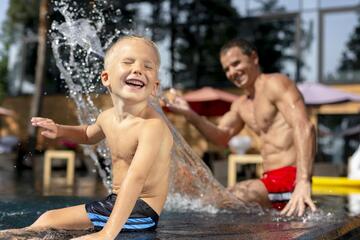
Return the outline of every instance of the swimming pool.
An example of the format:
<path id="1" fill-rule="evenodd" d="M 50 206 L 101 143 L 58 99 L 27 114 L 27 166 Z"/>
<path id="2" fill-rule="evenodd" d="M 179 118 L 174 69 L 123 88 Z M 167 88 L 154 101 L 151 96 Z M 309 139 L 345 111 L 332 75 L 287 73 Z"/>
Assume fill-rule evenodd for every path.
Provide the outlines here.
<path id="1" fill-rule="evenodd" d="M 302 218 L 281 218 L 273 212 L 257 215 L 232 212 L 221 212 L 216 214 L 189 212 L 164 212 L 161 217 L 158 228 L 156 232 L 144 233 L 121 233 L 121 239 L 213 239 L 221 240 L 226 239 L 360 239 L 360 216 L 349 217 L 347 213 L 346 201 L 343 197 L 329 196 L 314 197 L 321 210 L 317 213 L 308 215 Z M 23 198 L 16 197 L 2 198 L 0 201 L 0 229 L 15 228 L 23 227 L 33 222 L 44 210 L 79 204 L 93 199 L 82 197 L 48 197 L 34 196 Z M 46 232 L 21 234 L 15 236 L 15 239 L 67 239 L 85 232 L 55 231 L 48 231 Z M 0 239 L 14 239 L 7 235 L 0 235 Z"/>

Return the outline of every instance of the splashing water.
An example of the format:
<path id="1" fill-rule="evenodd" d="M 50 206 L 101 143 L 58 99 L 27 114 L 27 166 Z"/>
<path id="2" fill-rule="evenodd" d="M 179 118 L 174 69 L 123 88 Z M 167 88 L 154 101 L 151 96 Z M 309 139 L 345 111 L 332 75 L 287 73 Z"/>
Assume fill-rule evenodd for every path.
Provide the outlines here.
<path id="1" fill-rule="evenodd" d="M 93 102 L 93 92 L 101 87 L 99 81 L 100 72 L 102 68 L 102 59 L 104 55 L 104 50 L 116 38 L 125 33 L 133 34 L 132 30 L 116 30 L 114 36 L 106 38 L 109 40 L 102 46 L 99 35 L 104 25 L 104 18 L 101 12 L 101 8 L 95 8 L 93 14 L 99 16 L 93 20 L 82 18 L 77 9 L 69 6 L 69 1 L 56 1 L 54 10 L 59 12 L 64 18 L 63 22 L 53 21 L 50 35 L 53 53 L 62 78 L 68 87 L 70 97 L 75 101 L 78 111 L 78 119 L 81 124 L 93 124 L 101 110 L 96 107 Z M 169 193 L 165 208 L 173 210 L 191 210 L 213 212 L 217 212 L 219 208 L 230 207 L 248 212 L 253 211 L 261 211 L 259 207 L 248 208 L 214 179 L 210 171 L 202 161 L 192 150 L 166 117 L 158 103 L 158 99 L 154 99 L 149 102 L 162 116 L 171 130 L 175 142 L 172 152 L 171 180 Z M 94 147 L 84 146 L 84 151 L 95 163 L 105 185 L 111 189 L 111 162 L 109 150 L 104 141 Z"/>

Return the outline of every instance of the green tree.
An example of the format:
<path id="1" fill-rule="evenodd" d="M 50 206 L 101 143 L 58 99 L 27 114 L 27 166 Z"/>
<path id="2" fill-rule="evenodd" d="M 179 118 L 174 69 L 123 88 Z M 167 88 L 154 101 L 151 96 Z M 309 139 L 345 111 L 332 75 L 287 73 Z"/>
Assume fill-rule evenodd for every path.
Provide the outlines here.
<path id="1" fill-rule="evenodd" d="M 223 86 L 225 82 L 218 80 L 224 78 L 219 61 L 219 51 L 224 42 L 236 36 L 237 27 L 233 20 L 239 17 L 237 11 L 230 5 L 231 1 L 207 0 L 194 0 L 192 1 L 171 1 L 172 7 L 171 14 L 176 15 L 171 18 L 170 28 L 173 28 L 172 41 L 174 44 L 173 48 L 174 62 L 173 67 L 174 77 L 173 82 L 184 87 L 198 87 L 206 85 Z"/>
<path id="2" fill-rule="evenodd" d="M 348 81 L 350 82 L 358 79 L 360 75 L 360 15 L 358 18 L 358 23 L 351 35 L 346 45 L 346 50 L 342 53 L 342 57 L 340 65 L 338 69 L 339 77 L 344 81 Z M 351 74 L 355 72 L 357 74 Z"/>
<path id="3" fill-rule="evenodd" d="M 3 97 L 6 95 L 7 85 L 7 73 L 8 53 L 10 44 L 14 42 L 19 35 L 24 35 L 25 31 L 30 32 L 36 32 L 38 17 L 39 0 L 10 0 L 9 3 L 9 7 L 7 11 L 5 20 L 2 26 L 2 34 L 0 40 L 3 47 L 2 51 L 0 53 L 0 88 L 2 92 L 0 95 Z M 23 26 L 23 28 L 19 28 L 19 26 Z"/>
<path id="4" fill-rule="evenodd" d="M 284 50 L 295 43 L 295 32 L 294 28 L 295 24 L 295 19 L 286 17 L 269 18 L 251 17 L 252 18 L 241 19 L 240 24 L 242 29 L 247 29 L 247 31 L 239 31 L 239 35 L 251 39 L 258 50 L 261 66 L 263 71 L 268 73 L 277 72 L 283 72 L 283 60 L 288 59 L 295 60 L 293 55 L 288 55 Z M 258 12 L 266 14 L 267 13 L 281 13 L 285 12 L 285 9 L 278 5 L 278 0 L 259 0 L 261 6 Z"/>

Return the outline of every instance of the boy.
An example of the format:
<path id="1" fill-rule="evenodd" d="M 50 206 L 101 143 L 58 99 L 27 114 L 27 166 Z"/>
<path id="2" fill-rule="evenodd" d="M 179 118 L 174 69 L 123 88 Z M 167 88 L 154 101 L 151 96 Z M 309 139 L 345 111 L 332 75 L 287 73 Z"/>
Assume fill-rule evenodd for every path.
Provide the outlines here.
<path id="1" fill-rule="evenodd" d="M 103 200 L 83 205 L 48 211 L 42 215 L 31 225 L 30 229 L 54 228 L 59 229 L 85 229 L 93 226 L 101 231 L 75 239 L 114 239 L 121 230 L 150 230 L 156 228 L 159 216 L 163 208 L 168 191 L 168 185 L 170 158 L 170 153 L 173 141 L 171 133 L 159 115 L 148 105 L 148 98 L 156 93 L 159 83 L 157 75 L 160 63 L 159 53 L 154 43 L 144 38 L 129 36 L 120 39 L 105 53 L 105 68 L 101 75 L 102 84 L 108 88 L 113 103 L 113 107 L 101 113 L 94 124 L 87 126 L 68 126 L 56 124 L 53 120 L 36 117 L 31 119 L 32 124 L 43 129 L 41 134 L 49 139 L 66 138 L 81 144 L 94 144 L 105 138 L 110 149 L 112 158 L 113 182 L 113 193 Z"/>

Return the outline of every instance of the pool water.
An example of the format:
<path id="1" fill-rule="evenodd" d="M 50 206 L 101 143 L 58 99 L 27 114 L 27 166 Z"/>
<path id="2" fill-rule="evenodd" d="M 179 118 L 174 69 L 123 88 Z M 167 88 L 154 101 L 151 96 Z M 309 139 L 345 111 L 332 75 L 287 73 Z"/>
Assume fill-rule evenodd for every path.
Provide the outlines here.
<path id="1" fill-rule="evenodd" d="M 263 214 L 248 214 L 232 212 L 220 212 L 216 214 L 191 212 L 163 212 L 156 232 L 130 233 L 120 233 L 121 239 L 183 239 L 250 239 L 360 239 L 360 216 L 348 217 L 346 203 L 343 197 L 326 196 L 314 197 L 321 209 L 316 213 L 307 213 L 303 218 L 284 218 L 279 216 L 273 211 Z M 34 197 L 21 198 L 17 197 L 3 198 L 0 201 L 0 229 L 17 228 L 25 227 L 34 221 L 40 214 L 48 209 L 57 208 L 79 204 L 93 200 L 93 199 L 82 197 Z M 69 239 L 73 236 L 86 233 L 82 231 L 45 231 L 47 232 L 21 234 L 15 235 L 0 235 L 0 239 Z"/>

